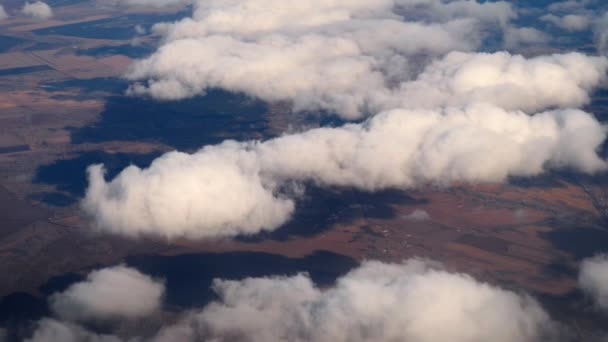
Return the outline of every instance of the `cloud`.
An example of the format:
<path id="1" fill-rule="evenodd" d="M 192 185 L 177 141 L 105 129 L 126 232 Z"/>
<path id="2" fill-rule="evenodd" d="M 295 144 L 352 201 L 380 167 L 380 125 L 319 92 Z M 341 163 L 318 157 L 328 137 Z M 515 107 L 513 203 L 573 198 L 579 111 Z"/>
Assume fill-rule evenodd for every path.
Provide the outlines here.
<path id="1" fill-rule="evenodd" d="M 110 183 L 104 182 L 102 169 L 98 166 L 89 168 L 89 187 L 83 203 L 83 209 L 92 215 L 100 229 L 131 236 L 150 234 L 172 238 L 178 236 L 200 237 L 231 236 L 242 234 L 253 234 L 265 229 L 275 228 L 287 221 L 294 209 L 293 201 L 273 194 L 273 184 L 268 184 L 262 179 L 258 157 L 243 145 L 231 142 L 208 147 L 193 155 L 177 152 L 167 154 L 153 162 L 149 169 L 142 170 L 134 166 L 129 167 Z"/>
<path id="2" fill-rule="evenodd" d="M 63 292 L 53 295 L 50 299 L 50 305 L 53 311 L 60 317 L 66 320 L 76 321 L 99 320 L 106 320 L 122 318 L 138 318 L 149 314 L 159 309 L 164 291 L 164 283 L 152 279 L 136 270 L 123 266 L 110 267 L 90 273 L 85 281 L 73 285 Z M 48 328 L 54 331 L 60 331 L 61 327 L 56 327 L 53 322 L 47 322 Z"/>
<path id="3" fill-rule="evenodd" d="M 420 107 L 432 108 L 443 105 L 469 103 L 474 100 L 490 101 L 508 109 L 539 110 L 553 105 L 578 107 L 588 99 L 586 93 L 604 77 L 607 63 L 605 59 L 573 54 L 546 56 L 529 59 L 507 53 L 482 54 L 454 52 L 471 50 L 479 46 L 481 40 L 480 23 L 486 21 L 505 22 L 514 15 L 500 16 L 511 7 L 500 3 L 461 2 L 444 3 L 437 1 L 401 1 L 397 7 L 390 1 L 351 1 L 341 7 L 331 2 L 322 2 L 316 8 L 308 2 L 299 5 L 278 6 L 279 10 L 267 11 L 268 3 L 251 0 L 219 4 L 213 1 L 198 5 L 192 17 L 173 24 L 157 25 L 155 30 L 163 32 L 166 42 L 151 56 L 132 65 L 127 77 L 136 82 L 130 89 L 132 95 L 150 95 L 158 99 L 173 100 L 198 95 L 213 87 L 249 94 L 267 101 L 292 101 L 296 110 L 327 110 L 348 119 L 355 119 L 389 109 Z M 534 28 L 515 28 L 507 25 L 504 29 L 505 44 L 509 46 L 547 42 L 547 36 Z M 429 57 L 446 55 L 417 72 L 419 66 L 411 61 L 413 57 L 423 55 Z M 426 12 L 429 21 L 407 21 L 395 16 L 401 11 L 423 19 Z M 463 77 L 454 79 L 456 73 L 467 73 L 479 79 L 470 78 L 468 84 L 445 84 L 451 81 L 466 81 Z M 504 10 L 496 13 L 464 9 L 495 5 Z M 553 70 L 557 81 L 548 88 L 543 75 Z"/>
<path id="4" fill-rule="evenodd" d="M 512 55 L 506 52 L 489 53 L 472 53 L 452 52 L 442 59 L 433 62 L 413 81 L 403 83 L 399 92 L 405 106 L 433 108 L 444 106 L 459 106 L 474 102 L 482 102 L 491 103 L 509 110 L 523 110 L 530 113 L 552 107 L 578 107 L 589 102 L 588 93 L 605 79 L 608 62 L 605 58 L 591 57 L 577 53 L 559 54 L 527 59 L 519 55 Z"/>
<path id="5" fill-rule="evenodd" d="M 506 30 L 504 36 L 504 44 L 506 48 L 512 49 L 524 46 L 544 44 L 548 43 L 550 39 L 546 34 L 539 30 L 534 28 L 529 27 L 525 27 L 519 28 L 511 27 Z"/>
<path id="6" fill-rule="evenodd" d="M 85 341 L 90 342 L 121 342 L 121 340 L 117 337 L 109 335 L 100 335 L 90 332 L 83 328 L 77 325 L 52 319 L 46 318 L 37 323 L 37 328 L 31 338 L 24 340 L 27 342 L 54 342 L 58 341 L 65 342 L 81 342 Z"/>
<path id="7" fill-rule="evenodd" d="M 579 32 L 591 29 L 594 37 L 596 48 L 599 53 L 604 55 L 608 53 L 608 7 L 604 1 L 588 0 L 568 0 L 550 4 L 546 9 L 550 12 L 540 17 L 540 20 L 550 23 L 564 30 L 571 32 Z"/>
<path id="8" fill-rule="evenodd" d="M 608 59 L 575 53 L 558 54 L 528 58 L 507 52 L 479 53 L 465 52 L 479 47 L 488 31 L 499 30 L 510 45 L 536 41 L 541 33 L 528 28 L 514 28 L 511 23 L 517 13 L 505 2 L 418 0 L 354 0 L 342 1 L 308 0 L 288 3 L 281 0 L 209 0 L 194 2 L 192 17 L 173 23 L 156 25 L 154 31 L 163 35 L 163 43 L 153 55 L 135 63 L 127 76 L 137 82 L 130 89 L 131 94 L 148 95 L 162 99 L 182 99 L 217 87 L 271 101 L 290 101 L 296 110 L 325 110 L 349 119 L 374 116 L 363 123 L 334 128 L 322 128 L 284 136 L 265 142 L 229 142 L 203 148 L 195 154 L 172 152 L 156 160 L 148 169 L 129 167 L 112 180 L 106 180 L 101 165 L 89 168 L 89 187 L 82 205 L 99 230 L 135 237 L 142 235 L 199 238 L 225 237 L 276 229 L 291 218 L 298 197 L 289 192 L 290 184 L 312 182 L 322 186 L 352 187 L 367 191 L 390 188 L 406 189 L 432 184 L 448 185 L 453 182 L 500 182 L 511 176 L 537 175 L 552 168 L 569 168 L 588 173 L 606 170 L 606 163 L 595 154 L 605 137 L 605 128 L 590 114 L 566 108 L 579 107 L 589 102 L 589 93 L 605 80 Z"/>
<path id="9" fill-rule="evenodd" d="M 288 277 L 252 278 L 239 281 L 216 280 L 213 286 L 220 299 L 175 326 L 164 329 L 154 341 L 193 341 L 199 338 L 211 340 L 258 341 L 407 341 L 430 342 L 446 341 L 461 342 L 485 341 L 510 342 L 529 342 L 543 340 L 554 328 L 548 316 L 533 298 L 507 291 L 477 281 L 467 275 L 446 272 L 436 264 L 427 261 L 414 259 L 401 264 L 386 264 L 378 262 L 368 262 L 338 280 L 336 286 L 323 290 L 316 288 L 307 275 Z"/>
<path id="10" fill-rule="evenodd" d="M 600 53 L 605 55 L 608 54 L 608 11 L 601 16 L 597 18 L 595 22 L 593 27 L 594 37 L 596 43 L 597 49 Z"/>
<path id="11" fill-rule="evenodd" d="M 7 19 L 9 17 L 3 6 L 0 3 L 0 21 Z"/>
<path id="12" fill-rule="evenodd" d="M 114 5 L 130 7 L 149 7 L 162 8 L 183 5 L 191 3 L 194 0 L 108 0 L 113 2 Z"/>
<path id="13" fill-rule="evenodd" d="M 430 216 L 425 210 L 419 209 L 415 209 L 414 211 L 409 214 L 404 216 L 405 219 L 409 221 L 420 222 L 430 220 Z"/>
<path id="14" fill-rule="evenodd" d="M 608 255 L 599 255 L 592 258 L 585 259 L 581 264 L 578 282 L 581 289 L 589 295 L 600 309 L 608 310 Z"/>
<path id="15" fill-rule="evenodd" d="M 322 289 L 315 286 L 307 274 L 236 280 L 214 279 L 213 288 L 219 298 L 203 308 L 175 313 L 177 319 L 164 326 L 159 322 L 158 330 L 143 334 L 134 326 L 125 325 L 110 335 L 93 333 L 77 323 L 45 318 L 37 322 L 37 328 L 29 342 L 72 341 L 110 342 L 131 341 L 171 342 L 176 341 L 281 341 L 366 341 L 473 342 L 477 341 L 520 342 L 550 341 L 559 337 L 559 328 L 533 298 L 480 282 L 465 274 L 448 272 L 438 263 L 421 259 L 411 259 L 399 264 L 368 261 L 337 280 L 334 286 Z"/>
<path id="16" fill-rule="evenodd" d="M 549 168 L 567 167 L 591 173 L 606 169 L 606 163 L 596 155 L 596 151 L 605 138 L 605 128 L 591 115 L 578 110 L 556 110 L 530 116 L 522 112 L 511 112 L 488 104 L 477 104 L 462 109 L 426 110 L 395 110 L 382 113 L 360 124 L 351 124 L 336 128 L 320 128 L 284 136 L 264 142 L 227 142 L 214 146 L 208 146 L 193 154 L 171 152 L 157 159 L 146 170 L 131 166 L 109 182 L 105 181 L 100 165 L 89 168 L 89 187 L 82 205 L 100 230 L 132 236 L 147 234 L 172 238 L 179 237 L 202 238 L 248 234 L 276 228 L 288 220 L 294 209 L 294 198 L 279 190 L 292 182 L 314 182 L 321 185 L 352 187 L 369 191 L 390 188 L 406 189 L 431 183 L 447 185 L 452 182 L 490 182 L 503 181 L 509 176 L 528 176 L 540 174 Z"/>
<path id="17" fill-rule="evenodd" d="M 34 19 L 41 20 L 46 20 L 50 19 L 53 15 L 53 11 L 49 5 L 41 1 L 31 2 L 26 2 L 21 10 L 23 14 Z"/>
<path id="18" fill-rule="evenodd" d="M 548 14 L 541 17 L 540 19 L 544 21 L 548 22 L 564 30 L 574 32 L 579 31 L 583 31 L 589 28 L 591 24 L 591 19 L 584 15 L 578 15 L 572 14 L 561 16 L 557 16 L 552 14 Z"/>
<path id="19" fill-rule="evenodd" d="M 411 58 L 442 56 L 452 50 L 469 51 L 479 47 L 489 31 L 507 29 L 507 22 L 516 15 L 511 6 L 505 2 L 479 3 L 472 1 L 460 1 L 352 0 L 339 2 L 315 0 L 293 2 L 260 0 L 223 1 L 195 1 L 193 16 L 174 23 L 155 25 L 155 31 L 163 35 L 165 41 L 156 52 L 147 58 L 136 62 L 126 76 L 133 81 L 140 81 L 130 88 L 130 94 L 147 95 L 166 100 L 187 98 L 217 87 L 238 92 L 244 92 L 268 101 L 292 101 L 296 110 L 327 110 L 352 119 L 387 109 L 387 103 L 395 102 L 403 96 L 395 91 L 401 83 L 414 77 L 419 63 L 412 63 Z"/>

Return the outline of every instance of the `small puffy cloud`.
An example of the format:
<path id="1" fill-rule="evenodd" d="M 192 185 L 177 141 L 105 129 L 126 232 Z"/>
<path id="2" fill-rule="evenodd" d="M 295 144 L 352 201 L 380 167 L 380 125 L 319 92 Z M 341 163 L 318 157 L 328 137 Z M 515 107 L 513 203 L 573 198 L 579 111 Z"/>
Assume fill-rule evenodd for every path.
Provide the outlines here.
<path id="1" fill-rule="evenodd" d="M 102 335 L 94 333 L 75 323 L 46 318 L 37 323 L 37 328 L 29 342 L 86 342 L 150 341 L 154 342 L 239 341 L 361 342 L 365 341 L 472 342 L 482 341 L 513 342 L 552 341 L 560 337 L 555 324 L 535 300 L 527 295 L 509 291 L 481 282 L 467 275 L 445 271 L 439 263 L 420 259 L 411 259 L 399 264 L 390 264 L 379 262 L 366 262 L 339 279 L 329 288 L 319 289 L 306 274 L 235 280 L 214 279 L 213 288 L 219 299 L 200 309 L 180 313 L 177 322 L 160 328 L 156 334 L 142 337 L 140 332 L 127 328 L 114 335 Z"/>
<path id="2" fill-rule="evenodd" d="M 404 216 L 405 219 L 409 221 L 419 222 L 426 221 L 430 220 L 430 216 L 425 210 L 419 209 L 415 209 L 414 211 L 409 214 Z"/>
<path id="3" fill-rule="evenodd" d="M 26 2 L 21 10 L 23 14 L 37 20 L 46 20 L 50 19 L 53 15 L 53 11 L 49 5 L 45 3 L 40 1 L 34 2 Z"/>
<path id="4" fill-rule="evenodd" d="M 51 308 L 61 318 L 72 321 L 107 320 L 125 318 L 138 318 L 149 314 L 159 309 L 164 292 L 164 283 L 152 279 L 136 270 L 123 266 L 110 267 L 90 273 L 85 281 L 73 285 L 63 292 L 53 295 L 50 299 Z M 47 322 L 51 328 L 55 326 L 52 322 Z M 58 326 L 55 330 L 62 330 Z"/>
<path id="5" fill-rule="evenodd" d="M 517 48 L 521 46 L 532 45 L 544 44 L 550 41 L 550 38 L 546 34 L 542 32 L 537 29 L 530 27 L 510 27 L 505 31 L 504 38 L 504 47 L 511 49 Z"/>
<path id="6" fill-rule="evenodd" d="M 8 18 L 8 15 L 3 6 L 0 3 L 0 21 L 4 20 Z"/>
<path id="7" fill-rule="evenodd" d="M 606 12 L 595 21 L 593 28 L 594 37 L 597 49 L 600 53 L 604 54 L 608 54 L 608 12 Z"/>
<path id="8" fill-rule="evenodd" d="M 578 282 L 581 289 L 591 297 L 599 308 L 606 310 L 608 310 L 608 255 L 599 255 L 592 258 L 585 259 L 581 264 Z"/>
<path id="9" fill-rule="evenodd" d="M 109 335 L 100 335 L 90 332 L 83 328 L 77 325 L 52 319 L 45 318 L 37 323 L 37 328 L 31 338 L 24 340 L 28 342 L 81 342 L 85 341 L 90 342 L 122 342 L 119 338 Z"/>
<path id="10" fill-rule="evenodd" d="M 378 262 L 368 262 L 338 280 L 336 286 L 323 290 L 316 288 L 307 275 L 288 277 L 252 278 L 239 281 L 216 280 L 213 286 L 220 299 L 175 326 L 165 328 L 154 341 L 194 341 L 201 338 L 208 340 L 261 341 L 367 341 L 467 342 L 482 341 L 511 342 L 531 342 L 551 339 L 552 322 L 536 301 L 531 298 L 482 283 L 466 275 L 446 272 L 436 264 L 422 260 L 410 260 L 402 264 L 386 264 Z"/>
<path id="11" fill-rule="evenodd" d="M 153 235 L 171 238 L 181 237 L 202 238 L 248 234 L 274 229 L 287 221 L 293 212 L 295 199 L 278 191 L 289 183 L 312 181 L 320 185 L 352 187 L 369 191 L 390 188 L 407 189 L 432 183 L 445 185 L 455 182 L 498 182 L 512 176 L 529 176 L 539 174 L 550 168 L 567 167 L 591 173 L 606 169 L 606 162 L 597 156 L 596 151 L 605 138 L 605 129 L 592 115 L 578 110 L 556 110 L 530 116 L 522 112 L 511 112 L 484 103 L 460 109 L 430 110 L 393 110 L 378 115 L 361 124 L 351 124 L 335 128 L 321 128 L 284 136 L 264 142 L 230 143 L 208 146 L 193 154 L 171 152 L 157 159 L 146 170 L 131 166 L 109 181 L 105 181 L 101 166 L 89 168 L 89 187 L 82 204 L 100 230 L 131 236 Z"/>
<path id="12" fill-rule="evenodd" d="M 573 32 L 586 30 L 590 27 L 592 20 L 588 17 L 584 15 L 578 15 L 572 14 L 561 16 L 557 16 L 553 14 L 548 14 L 541 17 L 540 19 L 546 22 L 548 22 L 564 30 Z"/>

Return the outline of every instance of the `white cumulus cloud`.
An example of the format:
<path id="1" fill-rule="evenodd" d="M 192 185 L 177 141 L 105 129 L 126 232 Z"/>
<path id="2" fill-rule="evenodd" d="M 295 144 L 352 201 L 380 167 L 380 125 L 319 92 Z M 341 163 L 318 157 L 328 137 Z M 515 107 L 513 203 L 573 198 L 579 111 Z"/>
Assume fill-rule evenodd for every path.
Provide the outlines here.
<path id="1" fill-rule="evenodd" d="M 337 281 L 334 287 L 324 290 L 317 289 L 306 274 L 290 277 L 255 278 L 238 281 L 216 280 L 213 286 L 220 299 L 177 325 L 164 329 L 154 341 L 193 341 L 197 339 L 247 341 L 370 341 L 465 342 L 486 341 L 509 342 L 532 342 L 551 338 L 552 322 L 534 299 L 479 282 L 467 275 L 445 272 L 433 263 L 421 260 L 411 260 L 401 264 L 386 264 L 369 261 Z"/>
<path id="2" fill-rule="evenodd" d="M 22 13 L 27 16 L 39 20 L 46 20 L 50 19 L 53 15 L 53 11 L 49 5 L 41 1 L 37 1 L 33 2 L 26 2 L 22 9 Z"/>
<path id="3" fill-rule="evenodd" d="M 170 342 L 221 341 L 298 341 L 305 342 L 342 341 L 357 342 L 362 341 L 475 342 L 479 341 L 520 342 L 552 341 L 560 337 L 559 329 L 537 302 L 528 295 L 515 293 L 479 281 L 465 274 L 448 272 L 438 263 L 421 259 L 411 259 L 399 264 L 390 264 L 379 262 L 366 262 L 339 279 L 329 288 L 319 289 L 306 274 L 235 280 L 214 279 L 213 288 L 219 298 L 202 308 L 177 313 L 177 320 L 143 336 L 137 329 L 127 326 L 111 335 L 104 335 L 92 332 L 77 323 L 53 318 L 44 318 L 37 323 L 37 328 L 29 342 L 74 341 L 109 342 L 132 341 Z"/>
<path id="4" fill-rule="evenodd" d="M 58 316 L 66 320 L 77 321 L 118 319 L 123 318 L 138 318 L 149 314 L 159 309 L 164 292 L 164 284 L 141 273 L 134 269 L 123 266 L 110 267 L 90 273 L 85 281 L 74 284 L 63 292 L 53 295 L 50 299 L 51 308 Z M 50 322 L 48 324 L 52 327 L 54 323 Z"/>
<path id="5" fill-rule="evenodd" d="M 293 102 L 296 110 L 306 109 L 310 110 L 323 109 L 334 112 L 347 118 L 356 118 L 366 114 L 374 114 L 403 96 L 396 90 L 401 82 L 411 79 L 416 73 L 417 63 L 411 63 L 412 58 L 440 56 L 454 50 L 469 51 L 479 47 L 488 30 L 508 28 L 507 22 L 516 14 L 507 2 L 479 3 L 472 1 L 444 1 L 366 0 L 332 1 L 312 0 L 289 2 L 277 0 L 196 1 L 192 17 L 173 23 L 156 25 L 155 31 L 163 35 L 164 41 L 159 49 L 149 57 L 135 63 L 127 76 L 134 81 L 141 81 L 130 88 L 131 94 L 147 94 L 160 99 L 180 99 L 197 95 L 208 89 L 217 87 L 246 93 L 269 101 L 288 100 Z"/>
<path id="6" fill-rule="evenodd" d="M 582 290 L 590 295 L 600 309 L 608 310 L 608 255 L 599 255 L 595 257 L 586 259 L 581 263 L 578 283 Z"/>
<path id="7" fill-rule="evenodd" d="M 89 170 L 89 187 L 82 205 L 101 230 L 133 236 L 148 234 L 172 238 L 183 236 L 195 238 L 249 234 L 278 227 L 289 219 L 294 209 L 294 199 L 277 191 L 283 184 L 311 181 L 324 185 L 353 187 L 370 191 L 388 188 L 406 189 L 430 183 L 503 181 L 509 176 L 524 176 L 540 174 L 549 168 L 568 167 L 587 172 L 603 171 L 607 164 L 595 153 L 605 137 L 605 129 L 592 115 L 576 110 L 557 110 L 530 116 L 522 112 L 512 112 L 490 105 L 479 104 L 462 109 L 430 110 L 393 110 L 378 115 L 361 124 L 351 124 L 336 128 L 321 128 L 284 136 L 264 142 L 227 142 L 214 146 L 208 146 L 193 154 L 171 152 L 155 160 L 147 170 L 131 166 L 109 182 L 104 179 L 102 169 L 96 165 Z"/>

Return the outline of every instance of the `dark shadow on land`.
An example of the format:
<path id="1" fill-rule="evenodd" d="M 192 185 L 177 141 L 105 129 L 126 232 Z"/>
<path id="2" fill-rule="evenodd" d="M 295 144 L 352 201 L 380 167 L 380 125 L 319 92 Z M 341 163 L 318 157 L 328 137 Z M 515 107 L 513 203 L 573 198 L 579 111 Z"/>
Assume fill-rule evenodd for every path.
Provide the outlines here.
<path id="1" fill-rule="evenodd" d="M 545 233 L 541 233 L 541 236 L 547 239 L 557 248 L 565 252 L 570 254 L 578 260 L 593 256 L 602 252 L 608 252 L 608 230 L 598 228 L 582 227 L 569 227 L 559 228 L 560 227 Z"/>
<path id="2" fill-rule="evenodd" d="M 560 181 L 560 177 L 552 172 L 547 172 L 537 176 L 528 177 L 522 176 L 513 176 L 508 178 L 508 184 L 513 186 L 525 188 L 549 188 L 564 187 L 565 185 Z"/>
<path id="3" fill-rule="evenodd" d="M 24 336 L 30 336 L 34 322 L 41 318 L 49 315 L 50 311 L 46 299 L 41 297 L 34 296 L 30 294 L 18 292 L 0 298 L 0 327 L 5 328 L 7 332 L 6 341 L 22 341 Z"/>
<path id="4" fill-rule="evenodd" d="M 608 172 L 602 172 L 594 174 L 587 174 L 573 170 L 563 169 L 561 170 L 554 170 L 548 171 L 540 175 L 529 177 L 509 177 L 508 182 L 509 185 L 525 188 L 557 188 L 566 186 L 563 182 L 575 184 L 586 184 L 603 185 L 608 184 Z M 608 148 L 608 143 L 604 143 L 603 148 Z M 603 156 L 606 160 L 608 156 Z"/>
<path id="5" fill-rule="evenodd" d="M 165 301 L 169 309 L 178 309 L 201 307 L 217 298 L 210 286 L 213 279 L 225 279 L 236 280 L 248 277 L 261 277 L 277 275 L 294 275 L 301 272 L 307 272 L 318 286 L 327 286 L 333 284 L 336 279 L 358 265 L 356 261 L 348 257 L 324 251 L 320 251 L 302 258 L 290 258 L 274 254 L 251 252 L 189 254 L 176 256 L 136 256 L 127 258 L 126 264 L 152 276 L 164 279 L 167 287 Z"/>
<path id="6" fill-rule="evenodd" d="M 93 98 L 97 99 L 99 97 L 91 94 L 95 92 L 104 92 L 119 95 L 124 93 L 128 87 L 129 82 L 121 78 L 107 77 L 97 77 L 99 78 L 85 79 L 72 79 L 57 81 L 50 81 L 42 82 L 39 87 L 49 92 L 71 90 L 77 89 L 78 91 L 76 98 Z"/>
<path id="7" fill-rule="evenodd" d="M 0 53 L 3 53 L 11 50 L 12 48 L 24 43 L 28 41 L 21 38 L 20 38 L 9 36 L 0 35 Z"/>
<path id="8" fill-rule="evenodd" d="M 118 96 L 109 98 L 98 122 L 86 127 L 72 129 L 72 143 L 98 143 L 108 141 L 142 141 L 159 142 L 183 150 L 193 150 L 207 144 L 215 144 L 227 139 L 245 140 L 271 137 L 265 116 L 267 108 L 263 102 L 241 95 L 213 89 L 204 96 L 178 101 L 157 101 L 149 98 Z"/>
<path id="9" fill-rule="evenodd" d="M 72 5 L 80 3 L 85 1 L 87 0 L 47 0 L 47 3 L 52 7 L 58 7 Z"/>
<path id="10" fill-rule="evenodd" d="M 103 163 L 107 171 L 106 178 L 110 179 L 114 177 L 127 166 L 131 165 L 135 165 L 139 167 L 146 167 L 162 153 L 136 154 L 114 153 L 108 153 L 101 151 L 95 151 L 93 152 L 85 152 L 72 159 L 62 159 L 54 161 L 52 164 L 40 166 L 37 170 L 33 180 L 34 184 L 45 184 L 55 186 L 58 192 L 51 192 L 35 194 L 33 198 L 41 201 L 46 204 L 58 206 L 64 206 L 72 204 L 84 196 L 87 185 L 86 170 L 89 165 Z"/>
<path id="11" fill-rule="evenodd" d="M 107 45 L 101 46 L 85 49 L 80 49 L 76 51 L 77 55 L 83 55 L 95 57 L 104 57 L 118 55 L 124 55 L 134 59 L 142 58 L 147 56 L 154 52 L 156 48 L 154 46 L 146 44 L 137 45 L 127 44 L 123 44 L 121 45 Z"/>
<path id="12" fill-rule="evenodd" d="M 320 251 L 302 258 L 290 258 L 275 254 L 252 252 L 186 254 L 175 256 L 135 256 L 126 258 L 126 264 L 148 275 L 165 281 L 166 291 L 164 302 L 168 310 L 180 310 L 201 307 L 218 298 L 210 287 L 213 279 L 221 279 L 238 280 L 250 277 L 289 276 L 306 271 L 317 286 L 324 287 L 332 285 L 338 277 L 342 276 L 352 269 L 358 266 L 358 262 L 348 257 L 324 251 Z M 52 315 L 47 301 L 51 295 L 65 290 L 71 285 L 84 279 L 82 275 L 71 273 L 52 278 L 39 288 L 43 296 L 35 296 L 24 293 L 16 293 L 0 298 L 0 327 L 6 328 L 9 334 L 8 341 L 21 341 L 26 337 L 31 336 L 36 320 Z M 96 326 L 86 326 L 103 333 L 104 325 Z"/>
<path id="13" fill-rule="evenodd" d="M 65 193 L 59 192 L 42 192 L 38 193 L 34 193 L 27 197 L 29 200 L 43 203 L 49 205 L 59 207 L 64 207 L 69 206 L 75 203 L 77 199 L 71 195 Z"/>
<path id="14" fill-rule="evenodd" d="M 398 190 L 386 190 L 375 192 L 366 192 L 354 189 L 325 188 L 314 186 L 308 186 L 304 197 L 296 200 L 296 208 L 293 218 L 287 223 L 275 231 L 259 233 L 253 236 L 237 237 L 238 240 L 249 242 L 261 241 L 266 239 L 279 240 L 285 240 L 294 236 L 312 236 L 327 230 L 337 223 L 348 223 L 362 217 L 386 219 L 396 218 L 399 214 L 391 205 L 400 204 L 424 204 L 429 202 L 425 199 L 416 199 L 409 196 L 406 192 Z"/>
<path id="15" fill-rule="evenodd" d="M 176 13 L 159 15 L 157 14 L 129 14 L 89 21 L 75 23 L 38 29 L 31 31 L 35 34 L 40 36 L 49 35 L 73 36 L 77 37 L 95 39 L 124 40 L 134 38 L 137 34 L 135 28 L 138 25 L 142 27 L 147 31 L 155 24 L 161 22 L 169 22 L 179 20 L 190 15 L 192 7 L 188 7 Z M 65 2 L 74 0 L 60 0 Z"/>

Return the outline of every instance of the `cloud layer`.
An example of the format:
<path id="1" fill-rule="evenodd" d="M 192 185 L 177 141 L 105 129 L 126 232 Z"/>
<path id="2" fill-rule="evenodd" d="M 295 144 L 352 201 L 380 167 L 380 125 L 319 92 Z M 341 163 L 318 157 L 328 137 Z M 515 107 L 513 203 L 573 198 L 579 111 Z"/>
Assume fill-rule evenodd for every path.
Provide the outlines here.
<path id="1" fill-rule="evenodd" d="M 293 181 L 302 182 L 312 181 L 322 185 L 351 187 L 371 191 L 388 188 L 405 189 L 431 183 L 448 184 L 455 181 L 478 182 L 504 181 L 508 176 L 524 176 L 537 175 L 552 167 L 570 167 L 587 173 L 606 169 L 606 163 L 597 156 L 596 150 L 605 138 L 605 129 L 592 115 L 576 110 L 557 110 L 530 116 L 520 112 L 512 112 L 490 105 L 473 105 L 463 109 L 447 109 L 442 111 L 396 110 L 380 114 L 361 124 L 352 124 L 337 128 L 320 128 L 267 141 L 246 143 L 228 142 L 215 146 L 208 146 L 193 154 L 171 152 L 156 160 L 146 170 L 131 166 L 109 182 L 105 181 L 101 166 L 89 168 L 89 187 L 82 206 L 95 220 L 99 229 L 131 236 L 149 234 L 173 238 L 183 236 L 194 238 L 250 234 L 277 227 L 288 220 L 294 208 L 294 199 L 277 190 Z"/>
<path id="2" fill-rule="evenodd" d="M 76 321 L 85 320 L 107 320 L 129 318 L 136 318 L 148 315 L 159 309 L 164 292 L 164 283 L 152 279 L 136 270 L 123 266 L 112 267 L 90 273 L 85 281 L 73 285 L 63 292 L 53 295 L 50 300 L 51 309 L 62 319 Z M 48 323 L 52 327 L 52 323 Z"/>
<path id="3" fill-rule="evenodd" d="M 401 264 L 388 264 L 377 262 L 367 262 L 338 280 L 335 286 L 322 290 L 316 287 L 306 274 L 288 277 L 252 278 L 236 281 L 215 279 L 213 287 L 220 299 L 201 309 L 186 313 L 174 324 L 166 326 L 149 339 L 137 337 L 137 333 L 127 332 L 124 337 L 94 334 L 76 324 L 49 318 L 40 321 L 31 342 L 64 341 L 198 341 L 202 340 L 221 341 L 352 341 L 365 341 L 474 342 L 478 341 L 519 342 L 549 341 L 556 336 L 554 323 L 534 299 L 483 283 L 463 274 L 446 272 L 438 264 L 425 260 L 413 259 Z"/>
<path id="4" fill-rule="evenodd" d="M 569 168 L 588 173 L 606 170 L 606 163 L 596 153 L 605 138 L 605 129 L 592 115 L 573 109 L 589 103 L 589 94 L 605 80 L 608 59 L 575 53 L 557 54 L 528 58 L 506 52 L 485 53 L 465 52 L 478 48 L 488 31 L 498 31 L 513 41 L 533 40 L 535 33 L 528 28 L 514 27 L 511 22 L 517 15 L 512 6 L 504 2 L 417 0 L 354 0 L 342 1 L 310 0 L 287 3 L 281 0 L 195 0 L 192 17 L 177 22 L 157 25 L 154 30 L 164 38 L 157 52 L 133 65 L 127 77 L 142 81 L 130 87 L 131 94 L 147 94 L 160 99 L 179 99 L 203 93 L 207 89 L 217 87 L 254 96 L 269 101 L 290 101 L 296 110 L 325 110 L 349 119 L 373 116 L 362 123 L 304 131 L 264 142 L 229 142 L 205 147 L 193 154 L 174 152 L 164 155 L 145 170 L 132 166 L 111 180 L 105 180 L 102 166 L 89 168 L 89 187 L 82 203 L 98 229 L 129 236 L 152 235 L 170 238 L 205 238 L 251 234 L 279 227 L 291 218 L 297 198 L 290 190 L 290 185 L 311 182 L 324 186 L 344 186 L 369 191 L 390 188 L 406 189 L 431 184 L 448 185 L 453 182 L 501 182 L 512 176 L 532 176 L 554 168 Z"/>
<path id="5" fill-rule="evenodd" d="M 454 50 L 472 50 L 480 46 L 487 30 L 501 30 L 516 13 L 507 2 L 486 3 L 482 4 L 472 1 L 454 1 L 447 3 L 441 1 L 367 0 L 332 1 L 310 0 L 296 2 L 249 0 L 221 1 L 195 1 L 193 16 L 176 23 L 159 25 L 155 29 L 164 36 L 164 43 L 153 55 L 134 64 L 127 76 L 133 80 L 144 80 L 131 88 L 131 94 L 147 94 L 160 99 L 179 99 L 203 93 L 207 89 L 216 87 L 242 92 L 270 101 L 288 100 L 293 102 L 296 110 L 327 110 L 351 119 L 384 109 L 403 98 L 397 86 L 414 75 L 419 63 L 411 63 L 412 58 L 439 56 Z"/>

